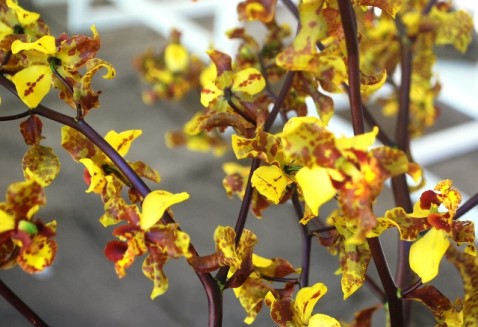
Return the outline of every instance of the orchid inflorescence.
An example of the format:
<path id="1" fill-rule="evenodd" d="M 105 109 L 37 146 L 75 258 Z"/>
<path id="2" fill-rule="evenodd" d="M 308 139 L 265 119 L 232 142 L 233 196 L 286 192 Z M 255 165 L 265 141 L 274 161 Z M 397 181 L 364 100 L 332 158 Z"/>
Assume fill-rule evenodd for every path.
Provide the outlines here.
<path id="1" fill-rule="evenodd" d="M 105 253 L 121 279 L 137 257 L 143 256 L 143 274 L 153 282 L 152 299 L 168 291 L 168 280 L 162 268 L 168 260 L 183 257 L 196 272 L 207 291 L 211 314 L 222 308 L 222 292 L 231 287 L 246 313 L 245 323 L 252 324 L 265 303 L 274 322 L 280 326 L 340 326 L 339 320 L 326 314 L 313 314 L 314 306 L 327 292 L 327 286 L 318 280 L 309 286 L 310 252 L 298 268 L 283 258 L 264 258 L 255 252 L 257 235 L 244 227 L 249 209 L 259 218 L 268 207 L 293 204 L 306 243 L 315 238 L 333 255 L 337 256 L 344 300 L 349 298 L 369 280 L 368 265 L 375 261 L 382 283 L 381 304 L 357 310 L 352 326 L 370 326 L 373 312 L 384 309 L 393 327 L 403 325 L 405 300 L 417 301 L 429 308 L 439 325 L 459 326 L 477 323 L 476 286 L 471 275 L 478 270 L 473 222 L 457 220 L 462 196 L 449 179 L 439 182 L 433 190 L 425 190 L 414 206 L 401 199 L 380 217 L 373 208 L 387 180 L 393 179 L 402 195 L 409 199 L 411 189 L 404 175 L 415 182 L 414 189 L 419 189 L 423 183 L 422 169 L 410 155 L 409 139 L 423 134 L 436 121 L 439 112 L 435 102 L 441 86 L 433 72 L 435 46 L 450 44 L 463 53 L 471 42 L 472 20 L 466 12 L 454 9 L 448 1 L 352 0 L 301 0 L 297 7 L 290 1 L 282 1 L 297 19 L 298 29 L 292 37 L 292 28 L 277 21 L 277 0 L 243 0 L 237 5 L 238 17 L 245 22 L 254 21 L 263 25 L 267 33 L 260 41 L 243 26 L 226 32 L 228 36 L 241 42 L 234 56 L 210 48 L 207 52 L 211 62 L 204 63 L 181 44 L 181 32 L 173 31 L 165 47 L 156 54 L 152 48 L 137 58 L 134 65 L 148 87 L 143 93 L 143 102 L 180 101 L 188 92 L 198 92 L 198 110 L 181 129 L 167 132 L 166 142 L 169 147 L 185 146 L 194 151 L 211 151 L 219 157 L 231 149 L 238 160 L 251 159 L 250 167 L 233 162 L 224 163 L 223 187 L 230 197 L 238 196 L 243 202 L 236 226 L 217 226 L 214 234 L 215 252 L 199 256 L 189 235 L 176 223 L 171 207 L 188 199 L 190 194 L 148 189 L 143 178 L 159 184 L 159 172 L 140 161 L 130 162 L 124 158 L 142 130 L 110 131 L 102 138 L 85 121 L 89 111 L 99 107 L 100 91 L 93 90 L 92 79 L 102 68 L 106 79 L 115 78 L 113 65 L 95 56 L 100 48 L 100 36 L 93 25 L 92 36 L 53 36 L 38 14 L 25 10 L 14 0 L 0 1 L 0 36 L 1 84 L 19 97 L 29 110 L 8 120 L 27 117 L 19 126 L 28 149 L 22 163 L 25 180 L 9 185 L 5 201 L 0 203 L 0 265 L 4 270 L 18 264 L 25 272 L 36 273 L 52 265 L 57 249 L 55 220 L 45 223 L 36 215 L 46 200 L 44 189 L 57 177 L 61 163 L 51 148 L 43 145 L 41 116 L 62 123 L 61 144 L 75 162 L 82 163 L 87 192 L 99 195 L 105 210 L 99 221 L 104 227 L 113 226 L 114 239 L 106 244 Z M 394 228 L 403 244 L 411 245 L 398 262 L 408 274 L 408 279 L 394 280 L 383 257 L 379 236 Z M 455 265 L 464 279 L 465 297 L 452 302 L 430 282 L 437 276 L 443 256 Z M 339 136 L 329 125 L 335 109 L 333 94 L 349 93 L 354 137 Z M 393 141 L 373 119 L 368 104 L 379 105 L 385 115 L 397 115 L 406 123 Z M 75 110 L 72 116 L 41 106 L 42 99 L 55 88 L 60 98 Z M 320 208 L 327 204 L 336 206 L 325 218 Z M 220 325 L 220 315 L 210 314 L 210 325 Z M 376 93 L 387 85 L 392 87 L 389 93 Z M 396 81 L 395 71 L 402 70 L 402 81 Z M 365 131 L 364 116 L 371 128 Z M 456 245 L 466 245 L 463 252 Z"/>

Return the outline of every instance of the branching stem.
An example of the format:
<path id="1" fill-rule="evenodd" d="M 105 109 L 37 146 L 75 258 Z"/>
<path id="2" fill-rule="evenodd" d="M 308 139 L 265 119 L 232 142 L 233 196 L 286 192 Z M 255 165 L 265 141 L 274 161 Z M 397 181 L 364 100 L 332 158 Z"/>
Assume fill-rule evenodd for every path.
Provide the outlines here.
<path id="1" fill-rule="evenodd" d="M 82 119 L 79 120 L 53 110 L 40 104 L 37 108 L 33 109 L 36 114 L 72 128 L 80 132 L 99 148 L 116 166 L 140 194 L 144 197 L 152 191 L 150 189 L 142 179 L 113 147 L 86 122 Z M 209 327 L 218 327 L 222 325 L 222 294 L 216 280 L 208 273 L 202 273 L 196 272 L 206 292 L 209 306 Z M 0 84 L 18 97 L 15 87 L 12 82 L 0 74 Z M 166 211 L 160 221 L 165 224 L 176 222 Z M 191 243 L 190 248 L 191 252 L 197 255 L 197 252 Z M 25 317 L 30 319 L 29 315 Z"/>
<path id="2" fill-rule="evenodd" d="M 365 133 L 360 90 L 360 79 L 359 56 L 357 33 L 355 14 L 350 0 L 338 0 L 340 14 L 346 42 L 347 56 L 347 63 L 349 79 L 349 96 L 354 134 L 356 135 Z M 385 291 L 389 305 L 390 322 L 392 327 L 403 326 L 403 317 L 402 302 L 397 295 L 397 289 L 390 272 L 379 238 L 369 238 L 368 242 L 372 255 L 374 261 L 378 271 L 380 279 Z"/>
<path id="3" fill-rule="evenodd" d="M 407 289 L 402 291 L 401 295 L 404 299 L 405 298 L 410 294 L 423 285 L 422 281 L 420 280 L 418 280 Z"/>
<path id="4" fill-rule="evenodd" d="M 236 235 L 236 245 L 238 244 L 246 223 L 249 210 L 252 201 L 253 189 L 251 181 L 253 172 L 260 166 L 260 159 L 254 158 L 251 163 L 250 172 L 241 206 L 236 223 L 235 229 Z M 287 72 L 287 73 L 276 101 L 264 125 L 264 131 L 269 131 L 278 115 L 292 84 L 295 73 L 291 71 Z M 224 285 L 226 280 L 229 269 L 230 268 L 226 266 L 220 268 L 215 278 L 217 279 L 219 283 Z"/>
<path id="5" fill-rule="evenodd" d="M 28 110 L 21 113 L 12 115 L 4 116 L 0 116 L 0 121 L 10 121 L 20 119 L 28 116 L 32 114 L 31 110 L 28 109 Z"/>

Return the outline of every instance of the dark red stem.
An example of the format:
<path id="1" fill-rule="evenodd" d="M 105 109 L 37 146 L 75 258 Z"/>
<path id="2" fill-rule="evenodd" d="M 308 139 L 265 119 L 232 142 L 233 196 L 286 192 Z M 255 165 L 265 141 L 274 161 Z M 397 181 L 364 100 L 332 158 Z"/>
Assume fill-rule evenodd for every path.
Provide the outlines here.
<path id="1" fill-rule="evenodd" d="M 473 208 L 478 205 L 478 193 L 477 193 L 474 195 L 469 199 L 462 205 L 457 209 L 454 219 L 458 219 L 463 215 Z"/>
<path id="2" fill-rule="evenodd" d="M 294 16 L 297 19 L 299 19 L 299 11 L 296 5 L 290 0 L 282 0 L 283 3 Z"/>
<path id="3" fill-rule="evenodd" d="M 82 119 L 76 119 L 48 108 L 40 104 L 37 108 L 33 109 L 36 114 L 70 127 L 80 132 L 98 147 L 111 160 L 139 193 L 144 197 L 152 191 L 149 188 L 119 153 L 100 135 L 87 123 Z M 209 327 L 217 327 L 222 325 L 222 295 L 218 282 L 208 273 L 200 273 L 196 272 L 206 292 L 209 306 Z M 10 91 L 18 97 L 15 87 L 13 83 L 0 74 L 0 84 Z M 161 219 L 164 224 L 175 223 L 174 219 L 166 212 Z M 191 245 L 190 250 L 197 255 L 193 245 Z"/>
<path id="4" fill-rule="evenodd" d="M 348 92 L 351 110 L 352 122 L 354 133 L 356 135 L 365 133 L 364 125 L 364 121 L 362 109 L 362 101 L 360 91 L 360 78 L 359 57 L 359 53 L 356 22 L 354 10 L 350 0 L 339 0 L 338 2 L 346 43 L 347 56 L 348 78 L 349 92 Z"/>
<path id="5" fill-rule="evenodd" d="M 379 238 L 368 238 L 368 244 L 372 253 L 373 259 L 378 272 L 379 277 L 384 288 L 387 302 L 388 302 L 390 323 L 392 327 L 399 327 L 404 326 L 403 315 L 402 300 L 398 296 L 398 290 L 391 275 L 388 264 L 384 255 L 382 247 Z"/>
<path id="6" fill-rule="evenodd" d="M 355 14 L 350 0 L 338 0 L 339 7 L 344 34 L 346 42 L 347 56 L 347 61 L 349 80 L 349 96 L 354 134 L 357 135 L 365 132 L 360 91 L 360 79 L 359 56 L 357 32 Z M 390 272 L 388 264 L 384 255 L 382 247 L 378 238 L 369 238 L 368 242 L 382 285 L 383 285 L 389 306 L 390 321 L 392 327 L 403 326 L 403 318 L 402 301 L 397 295 L 397 289 Z"/>
<path id="7" fill-rule="evenodd" d="M 27 109 L 29 110 L 23 112 L 19 114 L 10 115 L 6 116 L 0 116 L 0 121 L 8 121 L 20 119 L 28 116 L 32 114 L 31 110 Z"/>
<path id="8" fill-rule="evenodd" d="M 301 229 L 302 241 L 302 253 L 301 268 L 300 283 L 300 287 L 308 287 L 309 283 L 311 248 L 311 239 L 312 237 L 308 230 L 307 226 L 299 223 Z M 299 200 L 299 196 L 297 190 L 294 190 L 292 197 L 292 202 L 294 210 L 299 220 L 303 218 L 303 209 L 301 204 Z"/>
<path id="9" fill-rule="evenodd" d="M 410 109 L 410 97 L 413 53 L 411 40 L 408 38 L 405 27 L 397 15 L 396 20 L 397 29 L 399 33 L 401 62 L 401 75 L 399 91 L 399 109 L 395 134 L 396 142 L 398 148 L 406 153 L 409 158 L 411 158 L 410 151 L 410 135 L 409 131 Z M 400 289 L 407 288 L 414 279 L 414 275 L 409 266 L 409 259 L 411 242 L 403 241 L 399 240 L 397 267 L 395 280 Z M 410 198 L 410 193 L 405 174 L 392 178 L 392 189 L 396 206 L 401 207 L 410 214 L 413 210 L 413 205 Z M 411 307 L 409 303 L 406 303 L 404 310 L 404 323 L 409 320 Z"/>
<path id="10" fill-rule="evenodd" d="M 34 326 L 48 326 L 34 311 L 15 294 L 0 278 L 0 293 L 7 302 L 8 302 L 19 312 Z"/>
<path id="11" fill-rule="evenodd" d="M 251 181 L 253 172 L 260 166 L 260 159 L 254 158 L 252 161 L 244 196 L 242 201 L 235 228 L 236 236 L 236 244 L 238 244 L 246 223 L 249 210 L 252 199 L 253 189 Z M 278 115 L 292 84 L 295 72 L 289 71 L 287 73 L 276 101 L 264 125 L 264 131 L 269 131 Z M 229 269 L 228 265 L 220 268 L 216 276 L 219 283 L 224 285 L 226 280 Z"/>

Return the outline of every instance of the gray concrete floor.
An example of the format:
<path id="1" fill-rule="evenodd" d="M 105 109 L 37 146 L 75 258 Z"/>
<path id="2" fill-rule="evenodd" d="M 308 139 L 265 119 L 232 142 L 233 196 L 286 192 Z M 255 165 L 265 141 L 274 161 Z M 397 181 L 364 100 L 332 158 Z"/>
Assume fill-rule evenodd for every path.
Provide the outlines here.
<path id="1" fill-rule="evenodd" d="M 58 223 L 57 239 L 59 247 L 55 263 L 47 275 L 29 276 L 17 268 L 0 272 L 0 278 L 52 326 L 205 326 L 207 322 L 207 302 L 201 285 L 193 272 L 183 260 L 171 260 L 164 269 L 170 281 L 170 290 L 152 302 L 149 297 L 153 284 L 141 274 L 141 258 L 129 269 L 126 277 L 120 280 L 116 277 L 112 263 L 106 260 L 103 251 L 105 244 L 112 239 L 111 230 L 103 228 L 98 221 L 102 213 L 102 206 L 97 196 L 86 194 L 82 176 L 83 166 L 74 163 L 60 146 L 60 125 L 44 120 L 45 145 L 53 147 L 62 160 L 62 169 L 57 179 L 47 190 L 48 204 L 39 213 L 45 221 L 56 219 Z M 89 113 L 88 120 L 102 135 L 109 130 L 142 129 L 144 133 L 136 142 L 127 158 L 131 160 L 141 160 L 158 169 L 163 179 L 159 187 L 174 192 L 186 191 L 190 193 L 190 200 L 174 208 L 176 217 L 183 229 L 189 233 L 200 254 L 210 254 L 214 249 L 212 235 L 216 225 L 234 225 L 240 203 L 227 198 L 221 186 L 223 175 L 221 168 L 222 160 L 209 155 L 166 149 L 162 138 L 166 131 L 181 126 L 200 105 L 193 96 L 178 104 L 164 103 L 149 107 L 141 102 L 140 93 L 142 86 L 131 64 L 134 56 L 150 45 L 159 48 L 165 41 L 158 35 L 144 27 L 138 26 L 112 31 L 100 31 L 103 46 L 98 56 L 111 62 L 117 68 L 117 77 L 111 81 L 97 80 L 98 87 L 104 91 L 101 97 L 102 108 Z M 259 254 L 270 257 L 283 256 L 297 266 L 300 261 L 300 234 L 291 208 L 282 205 L 281 210 L 269 209 L 262 220 L 250 217 L 246 227 L 255 231 L 260 241 L 256 249 Z M 350 321 L 354 311 L 376 302 L 366 287 L 343 303 L 338 277 L 333 274 L 337 267 L 336 261 L 322 247 L 314 246 L 311 282 L 323 281 L 329 286 L 329 292 L 315 309 Z M 0 163 L 0 190 L 4 190 L 12 182 L 22 180 L 21 159 L 26 148 L 22 143 L 16 121 L 1 124 L 0 136 L 3 153 Z M 476 193 L 476 175 L 468 175 L 476 168 L 477 152 L 430 167 L 437 174 L 455 179 L 457 187 L 471 194 Z M 225 293 L 224 326 L 241 326 L 245 315 L 231 290 Z M 5 301 L 0 298 L 0 326 L 28 326 L 27 321 Z M 64 30 L 65 10 L 61 7 L 51 7 L 41 13 L 56 35 Z M 23 110 L 18 100 L 0 90 L 2 115 Z M 44 105 L 65 112 L 72 111 L 53 97 L 49 97 Z M 429 314 L 415 314 L 413 325 L 432 325 Z M 267 308 L 258 317 L 256 326 L 272 326 Z M 395 252 L 391 247 L 394 236 L 390 233 L 384 241 L 393 262 Z M 460 294 L 459 285 L 448 282 L 445 291 Z M 443 124 L 450 124 L 458 116 L 445 113 Z M 390 206 L 390 193 L 385 191 L 383 209 Z M 444 266 L 448 274 L 455 274 L 452 268 Z M 370 269 L 373 275 L 375 270 L 372 264 Z M 226 158 L 233 159 L 230 153 Z"/>

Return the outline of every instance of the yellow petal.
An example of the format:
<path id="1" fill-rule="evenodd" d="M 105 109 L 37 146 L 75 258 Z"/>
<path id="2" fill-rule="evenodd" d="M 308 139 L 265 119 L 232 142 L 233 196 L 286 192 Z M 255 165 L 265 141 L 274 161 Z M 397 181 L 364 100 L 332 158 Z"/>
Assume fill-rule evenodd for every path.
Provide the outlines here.
<path id="1" fill-rule="evenodd" d="M 167 291 L 169 285 L 168 283 L 168 279 L 163 271 L 163 265 L 167 262 L 168 258 L 167 254 L 161 253 L 150 253 L 146 258 L 143 263 L 142 269 L 145 276 L 153 281 L 153 289 L 150 296 L 152 300 L 159 296 L 163 294 Z"/>
<path id="2" fill-rule="evenodd" d="M 13 34 L 13 29 L 9 26 L 2 22 L 0 22 L 0 38 L 1 40 L 8 35 Z"/>
<path id="3" fill-rule="evenodd" d="M 14 217 L 10 215 L 5 212 L 0 210 L 0 233 L 2 233 L 6 231 L 13 230 L 15 226 L 15 221 Z"/>
<path id="4" fill-rule="evenodd" d="M 144 254 L 147 250 L 146 245 L 144 239 L 144 233 L 138 232 L 132 235 L 127 241 L 127 248 L 122 258 L 121 258 L 115 262 L 115 270 L 119 278 L 123 278 L 126 274 L 126 269 L 130 267 L 134 262 L 136 257 Z"/>
<path id="5" fill-rule="evenodd" d="M 39 39 L 34 42 L 23 42 L 19 40 L 15 40 L 12 44 L 11 49 L 13 54 L 16 54 L 21 51 L 26 50 L 30 50 L 37 51 L 44 54 L 49 55 L 54 55 L 56 52 L 56 42 L 54 37 L 50 35 L 45 35 Z"/>
<path id="6" fill-rule="evenodd" d="M 211 64 L 203 70 L 200 75 L 200 83 L 202 87 L 204 87 L 209 83 L 215 81 L 215 80 L 217 76 L 217 70 L 215 65 L 213 64 Z"/>
<path id="7" fill-rule="evenodd" d="M 260 256 L 253 253 L 252 258 L 252 262 L 255 269 L 261 276 L 283 277 L 293 273 L 300 273 L 302 268 L 295 268 L 286 260 L 282 258 L 278 257 L 271 259 L 265 258 Z"/>
<path id="8" fill-rule="evenodd" d="M 189 198 L 189 194 L 185 192 L 173 194 L 166 191 L 158 190 L 150 193 L 146 196 L 143 202 L 142 207 L 142 214 L 140 220 L 140 227 L 144 230 L 148 230 L 152 226 L 158 222 L 161 218 L 166 210 L 173 205 L 184 201 Z"/>
<path id="9" fill-rule="evenodd" d="M 327 292 L 327 287 L 322 283 L 317 283 L 310 287 L 305 287 L 300 290 L 297 294 L 296 299 L 296 304 L 302 321 L 304 325 L 308 325 L 311 315 L 315 305 L 320 298 Z"/>
<path id="10" fill-rule="evenodd" d="M 431 8 L 430 16 L 436 23 L 437 28 L 436 33 L 436 44 L 439 45 L 451 44 L 458 50 L 463 53 L 466 51 L 472 39 L 473 24 L 473 20 L 469 13 L 462 10 L 459 10 L 451 12 L 438 10 L 435 6 Z"/>
<path id="11" fill-rule="evenodd" d="M 260 92 L 264 89 L 265 85 L 265 80 L 260 71 L 254 68 L 248 68 L 238 72 L 234 77 L 233 84 L 231 88 L 233 92 L 242 92 L 250 95 L 254 95 Z"/>
<path id="12" fill-rule="evenodd" d="M 15 1 L 11 0 L 7 0 L 6 3 L 8 7 L 14 10 L 15 10 L 17 17 L 18 20 L 21 25 L 25 26 L 36 22 L 40 16 L 40 14 L 33 12 L 28 11 L 19 6 Z"/>
<path id="13" fill-rule="evenodd" d="M 340 323 L 334 318 L 324 314 L 316 314 L 311 317 L 311 318 L 308 325 L 310 327 L 340 327 Z"/>
<path id="14" fill-rule="evenodd" d="M 423 283 L 427 283 L 433 279 L 438 275 L 440 262 L 450 244 L 447 235 L 445 231 L 433 228 L 411 246 L 409 260 L 411 269 L 421 278 Z"/>
<path id="15" fill-rule="evenodd" d="M 314 215 L 318 216 L 320 206 L 330 200 L 336 193 L 336 191 L 331 182 L 327 169 L 317 166 L 312 168 L 304 167 L 299 170 L 296 175 L 296 179 L 302 191 L 306 204 Z"/>
<path id="16" fill-rule="evenodd" d="M 19 96 L 24 103 L 31 109 L 36 107 L 48 93 L 51 87 L 51 71 L 49 66 L 45 65 L 33 65 L 20 71 L 13 76 L 12 81 L 15 85 Z"/>
<path id="17" fill-rule="evenodd" d="M 93 192 L 98 194 L 102 194 L 104 188 L 106 183 L 105 175 L 103 170 L 89 158 L 84 158 L 79 160 L 85 167 L 87 169 L 90 176 L 90 183 L 89 188 L 85 191 L 88 193 Z"/>
<path id="18" fill-rule="evenodd" d="M 265 258 L 256 254 L 253 253 L 252 258 L 254 267 L 266 267 L 270 266 L 273 262 L 271 259 Z"/>
<path id="19" fill-rule="evenodd" d="M 98 32 L 95 24 L 93 24 L 90 26 L 90 30 L 91 30 L 93 35 L 93 39 L 95 40 L 99 38 L 99 34 Z"/>
<path id="20" fill-rule="evenodd" d="M 187 51 L 182 45 L 176 44 L 169 44 L 165 49 L 165 63 L 168 69 L 173 72 L 180 72 L 184 71 L 187 67 L 189 62 L 189 56 Z"/>
<path id="21" fill-rule="evenodd" d="M 266 305 L 270 308 L 278 301 L 271 291 L 269 291 L 264 298 L 264 301 Z"/>
<path id="22" fill-rule="evenodd" d="M 118 133 L 112 130 L 106 134 L 105 139 L 121 156 L 125 156 L 129 151 L 130 148 L 133 141 L 142 134 L 142 130 L 130 130 Z"/>
<path id="23" fill-rule="evenodd" d="M 351 149 L 363 151 L 367 151 L 370 146 L 374 144 L 377 135 L 379 130 L 375 125 L 372 131 L 362 134 L 348 138 L 337 138 L 336 143 L 337 147 L 342 150 L 347 149 Z"/>
<path id="24" fill-rule="evenodd" d="M 228 259 L 235 261 L 240 265 L 240 259 L 236 253 L 236 249 L 235 240 L 236 234 L 233 228 L 229 226 L 224 226 L 218 225 L 214 233 L 214 239 L 216 244 L 216 248 Z"/>
<path id="25" fill-rule="evenodd" d="M 297 130 L 303 126 L 304 125 L 311 125 L 315 124 L 319 126 L 320 127 L 326 127 L 323 123 L 319 118 L 311 116 L 307 116 L 303 117 L 294 117 L 287 121 L 287 122 L 284 126 L 282 134 L 284 136 L 291 136 L 295 134 Z"/>
<path id="26" fill-rule="evenodd" d="M 274 19 L 276 6 L 276 1 L 266 1 L 266 2 L 254 0 L 244 1 L 238 4 L 237 8 L 238 16 L 241 21 L 248 21 L 259 20 L 265 23 L 269 23 Z"/>
<path id="27" fill-rule="evenodd" d="M 206 83 L 201 92 L 200 102 L 204 107 L 208 107 L 211 102 L 219 97 L 223 94 L 223 91 L 219 89 L 216 85 L 214 81 L 209 81 L 211 82 Z"/>
<path id="28" fill-rule="evenodd" d="M 23 157 L 22 163 L 25 179 L 33 179 L 38 182 L 41 186 L 45 187 L 51 184 L 58 174 L 60 169 L 60 162 L 52 148 L 39 145 L 35 145 L 30 147 Z"/>
<path id="29" fill-rule="evenodd" d="M 318 55 L 318 51 L 315 46 L 316 42 L 326 37 L 328 30 L 328 25 L 325 19 L 322 8 L 324 1 L 302 1 L 299 6 L 301 27 L 291 46 L 283 50 L 277 57 L 276 61 L 278 66 L 291 70 L 302 70 L 315 71 L 317 67 L 316 59 Z"/>
<path id="30" fill-rule="evenodd" d="M 44 269 L 52 264 L 55 257 L 57 246 L 55 241 L 46 237 L 42 235 L 36 235 L 28 248 L 22 250 L 18 260 L 18 262 L 22 269 L 27 272 L 32 273 L 43 271 Z"/>
<path id="31" fill-rule="evenodd" d="M 261 166 L 255 170 L 251 179 L 252 184 L 257 190 L 260 194 L 264 196 L 275 204 L 278 204 L 284 193 L 287 185 L 288 184 L 287 179 L 282 170 L 278 167 L 274 165 L 269 166 Z"/>
<path id="32" fill-rule="evenodd" d="M 374 92 L 381 88 L 384 84 L 387 78 L 387 74 L 385 70 L 383 70 L 383 71 L 375 75 L 366 75 L 362 73 L 360 79 L 360 92 L 364 95 L 369 95 Z"/>

